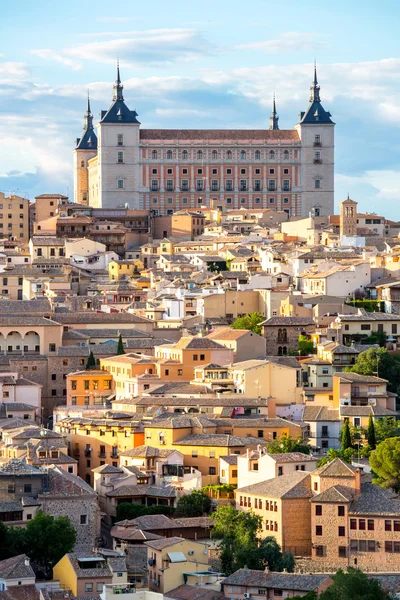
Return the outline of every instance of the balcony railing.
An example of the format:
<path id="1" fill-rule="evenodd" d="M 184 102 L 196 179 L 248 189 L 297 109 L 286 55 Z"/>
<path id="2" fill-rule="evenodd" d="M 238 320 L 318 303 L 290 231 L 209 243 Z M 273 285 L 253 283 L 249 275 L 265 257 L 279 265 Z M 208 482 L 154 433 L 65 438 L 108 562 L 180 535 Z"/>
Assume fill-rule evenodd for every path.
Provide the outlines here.
<path id="1" fill-rule="evenodd" d="M 322 164 L 322 159 L 314 159 L 313 162 L 313 164 Z"/>
<path id="2" fill-rule="evenodd" d="M 282 186 L 282 191 L 285 192 L 290 192 L 291 190 L 291 186 L 290 186 L 284 185 L 286 186 Z"/>
<path id="3" fill-rule="evenodd" d="M 99 451 L 98 455 L 100 459 L 101 458 L 106 458 L 106 452 L 104 451 Z"/>
<path id="4" fill-rule="evenodd" d="M 159 186 L 157 185 L 152 184 L 151 189 L 151 191 L 159 191 Z"/>
<path id="5" fill-rule="evenodd" d="M 167 185 L 166 187 L 166 191 L 174 191 L 174 189 L 175 189 L 173 185 Z"/>
<path id="6" fill-rule="evenodd" d="M 262 186 L 260 185 L 254 185 L 253 190 L 256 191 L 262 191 Z"/>
<path id="7" fill-rule="evenodd" d="M 313 147 L 322 147 L 322 146 L 321 142 L 314 142 L 313 145 Z"/>

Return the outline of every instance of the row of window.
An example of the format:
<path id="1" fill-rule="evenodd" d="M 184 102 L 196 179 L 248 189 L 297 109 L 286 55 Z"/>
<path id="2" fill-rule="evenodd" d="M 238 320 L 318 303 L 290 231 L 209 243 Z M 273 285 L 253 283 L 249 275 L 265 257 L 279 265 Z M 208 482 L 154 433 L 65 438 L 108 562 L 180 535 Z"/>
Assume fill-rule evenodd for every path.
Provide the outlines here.
<path id="1" fill-rule="evenodd" d="M 8 216 L 7 214 L 8 219 L 12 219 L 13 217 L 13 215 L 9 213 Z M 21 214 L 19 216 L 20 219 L 23 219 L 25 215 Z M 4 218 L 4 214 L 2 213 L 0 213 L 0 218 Z"/>
<path id="2" fill-rule="evenodd" d="M 8 204 L 8 208 L 9 210 L 13 208 L 13 206 L 10 202 L 10 204 Z M 20 204 L 19 207 L 20 210 L 24 209 L 24 205 L 22 204 Z M 2 204 L 0 204 L 0 209 L 3 209 L 4 207 L 4 205 Z"/>
<path id="3" fill-rule="evenodd" d="M 278 512 L 278 506 L 276 501 L 270 500 L 265 500 L 265 510 L 274 512 Z M 252 504 L 252 497 L 240 496 L 239 501 L 240 506 L 248 507 L 251 508 Z M 254 498 L 254 508 L 261 510 L 263 509 L 263 500 L 260 498 Z"/>
<path id="4" fill-rule="evenodd" d="M 201 160 L 207 155 L 202 150 L 198 150 L 195 154 L 196 160 Z M 269 160 L 274 160 L 278 153 L 271 149 L 266 155 Z M 259 150 L 254 151 L 254 160 L 261 160 L 263 157 L 263 153 Z M 154 160 L 158 159 L 161 154 L 157 150 L 153 150 L 150 157 Z M 186 150 L 181 151 L 181 159 L 186 160 L 190 158 L 189 152 Z M 173 159 L 173 150 L 167 150 L 165 156 L 168 161 Z M 287 161 L 290 157 L 290 153 L 289 150 L 284 150 L 282 154 L 283 159 Z M 239 156 L 241 160 L 247 160 L 247 153 L 245 150 L 241 150 Z M 233 152 L 229 150 L 225 152 L 225 159 L 229 160 L 233 158 Z M 211 153 L 211 160 L 218 160 L 218 153 L 215 149 Z M 222 153 L 221 156 L 222 159 Z"/>
<path id="5" fill-rule="evenodd" d="M 233 168 L 226 168 L 226 175 L 233 175 Z M 247 168 L 240 168 L 240 175 L 247 175 Z M 188 175 L 189 173 L 188 168 L 182 168 L 182 175 Z M 197 175 L 203 175 L 204 169 L 202 168 L 197 168 Z M 213 175 L 218 175 L 218 168 L 212 168 L 211 173 Z M 269 168 L 269 175 L 275 175 L 275 168 Z M 152 175 L 158 175 L 158 169 L 153 167 L 152 171 Z M 167 175 L 173 175 L 173 169 L 168 167 L 167 171 Z M 256 167 L 255 171 L 255 175 L 261 175 L 261 169 Z M 289 169 L 284 167 L 283 172 L 284 175 L 289 175 Z"/>
<path id="6" fill-rule="evenodd" d="M 166 180 L 166 184 L 165 187 L 166 191 L 175 191 L 175 189 L 180 189 L 180 191 L 190 191 L 189 180 L 182 180 L 179 187 L 178 185 L 176 188 L 174 180 Z M 251 188 L 247 180 L 239 179 L 239 191 L 250 191 Z M 267 181 L 267 190 L 271 192 L 279 190 L 275 179 Z M 206 187 L 204 179 L 200 179 L 195 182 L 195 186 L 196 191 L 204 191 Z M 223 187 L 224 191 L 234 191 L 234 184 L 233 180 L 225 180 Z M 210 191 L 220 191 L 221 186 L 219 180 L 211 180 Z M 281 186 L 281 191 L 291 191 L 291 181 L 283 179 Z M 252 187 L 253 191 L 262 191 L 263 187 L 261 180 L 254 180 Z M 151 191 L 159 191 L 161 187 L 158 180 L 151 180 Z"/>
<path id="7" fill-rule="evenodd" d="M 318 516 L 322 516 L 323 512 L 323 506 L 318 504 L 316 505 L 315 506 L 315 515 Z M 341 505 L 340 505 L 337 507 L 338 511 L 337 510 L 339 518 L 340 517 L 344 517 L 345 515 L 345 506 Z"/>
<path id="8" fill-rule="evenodd" d="M 110 380 L 105 380 L 104 379 L 103 384 L 105 390 L 110 390 L 112 381 Z M 94 390 L 98 390 L 99 388 L 99 381 L 97 380 L 92 380 L 92 389 Z M 90 380 L 84 380 L 84 390 L 89 390 L 90 388 Z M 77 387 L 77 380 L 72 380 L 71 383 L 71 389 L 76 391 Z"/>

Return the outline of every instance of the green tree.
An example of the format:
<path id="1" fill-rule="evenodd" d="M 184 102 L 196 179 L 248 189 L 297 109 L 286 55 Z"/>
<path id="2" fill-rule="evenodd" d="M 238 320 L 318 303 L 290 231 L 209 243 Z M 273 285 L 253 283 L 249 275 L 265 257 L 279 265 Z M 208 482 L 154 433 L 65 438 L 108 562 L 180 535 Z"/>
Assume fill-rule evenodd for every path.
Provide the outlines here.
<path id="1" fill-rule="evenodd" d="M 123 343 L 122 339 L 122 335 L 120 332 L 119 336 L 117 348 L 117 355 L 121 355 L 125 354 L 124 346 Z"/>
<path id="2" fill-rule="evenodd" d="M 245 329 L 250 330 L 259 335 L 261 335 L 262 330 L 261 329 L 260 323 L 264 321 L 265 317 L 260 313 L 254 312 L 242 317 L 238 317 L 231 326 L 234 329 L 244 330 Z"/>
<path id="3" fill-rule="evenodd" d="M 344 451 L 352 447 L 351 433 L 350 431 L 349 420 L 345 418 L 341 436 L 341 441 L 342 451 Z"/>
<path id="4" fill-rule="evenodd" d="M 86 364 L 86 370 L 96 369 L 96 361 L 92 351 L 91 350 Z"/>
<path id="5" fill-rule="evenodd" d="M 397 421 L 392 417 L 384 417 L 376 420 L 375 425 L 375 430 L 376 444 L 378 444 L 386 439 L 391 437 L 395 437 L 400 435 L 400 431 L 398 427 Z"/>
<path id="6" fill-rule="evenodd" d="M 374 420 L 372 416 L 372 414 L 370 414 L 369 418 L 367 434 L 368 445 L 370 449 L 371 450 L 375 450 L 376 446 L 376 442 L 375 429 Z"/>
<path id="7" fill-rule="evenodd" d="M 288 434 L 283 434 L 280 439 L 270 442 L 267 447 L 267 452 L 270 454 L 276 454 L 294 452 L 300 452 L 306 454 L 310 454 L 310 448 L 304 441 L 301 437 L 294 439 L 287 435 Z"/>
<path id="8" fill-rule="evenodd" d="M 336 575 L 332 576 L 333 584 L 320 594 L 319 600 L 389 600 L 391 595 L 383 591 L 379 581 L 368 577 L 358 569 L 348 567 L 346 572 L 341 570 L 337 571 Z"/>
<path id="9" fill-rule="evenodd" d="M 370 463 L 373 473 L 373 482 L 385 488 L 390 488 L 397 492 L 400 492 L 400 437 L 393 437 L 385 440 L 379 444 L 370 456 Z"/>
<path id="10" fill-rule="evenodd" d="M 159 505 L 153 506 L 146 506 L 127 502 L 123 502 L 117 506 L 116 522 L 128 519 L 134 519 L 140 516 L 155 514 L 163 514 L 169 516 L 175 514 L 175 508 L 170 506 Z"/>
<path id="11" fill-rule="evenodd" d="M 268 566 L 270 570 L 281 571 L 285 568 L 293 572 L 294 567 L 294 556 L 290 553 L 282 554 L 280 547 L 274 537 L 260 538 L 262 527 L 262 517 L 251 512 L 243 512 L 235 509 L 231 506 L 219 506 L 217 510 L 211 517 L 214 523 L 212 531 L 212 537 L 220 541 L 218 545 L 222 571 L 227 575 L 245 566 L 251 569 L 259 570 Z"/>
<path id="12" fill-rule="evenodd" d="M 317 600 L 317 596 L 315 592 L 313 591 L 311 591 L 309 592 L 303 596 L 295 596 L 290 600 Z"/>
<path id="13" fill-rule="evenodd" d="M 45 572 L 48 577 L 51 577 L 52 571 L 52 567 L 67 553 L 71 552 L 75 546 L 76 538 L 76 532 L 69 518 L 65 516 L 60 516 L 56 518 L 39 511 L 34 519 L 29 521 L 25 529 L 25 552 L 37 566 Z"/>
<path id="14" fill-rule="evenodd" d="M 318 460 L 317 467 L 323 466 L 323 465 L 327 464 L 332 461 L 336 458 L 339 458 L 346 462 L 350 464 L 353 456 L 354 452 L 353 448 L 349 448 L 344 451 L 337 449 L 330 448 L 325 455 Z"/>
<path id="15" fill-rule="evenodd" d="M 314 344 L 311 340 L 310 341 L 306 335 L 299 335 L 298 342 L 298 353 L 302 356 L 307 356 L 314 353 Z"/>
<path id="16" fill-rule="evenodd" d="M 183 517 L 197 517 L 209 512 L 211 508 L 211 498 L 207 494 L 200 490 L 183 496 L 178 500 L 176 508 L 176 514 Z"/>
<path id="17" fill-rule="evenodd" d="M 377 375 L 382 378 L 388 380 L 388 390 L 397 393 L 400 386 L 400 353 L 390 353 L 384 348 L 371 348 L 359 354 L 356 364 L 351 367 L 346 368 L 346 372 L 354 372 L 363 375 Z"/>

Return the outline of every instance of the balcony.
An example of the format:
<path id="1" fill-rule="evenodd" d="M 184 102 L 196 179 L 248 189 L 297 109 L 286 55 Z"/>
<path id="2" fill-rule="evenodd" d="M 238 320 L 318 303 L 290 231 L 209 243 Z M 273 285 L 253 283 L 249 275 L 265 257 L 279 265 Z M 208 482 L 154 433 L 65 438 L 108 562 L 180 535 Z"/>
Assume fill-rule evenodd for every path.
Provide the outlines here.
<path id="1" fill-rule="evenodd" d="M 212 185 L 211 190 L 212 192 L 219 191 L 219 189 L 220 189 L 218 185 Z"/>
<path id="2" fill-rule="evenodd" d="M 104 451 L 99 451 L 98 456 L 100 458 L 106 458 L 106 452 Z"/>
<path id="3" fill-rule="evenodd" d="M 159 191 L 159 185 L 152 184 L 151 189 L 152 192 Z"/>
<path id="4" fill-rule="evenodd" d="M 321 142 L 317 142 L 317 141 L 313 143 L 313 147 L 322 147 L 322 146 Z"/>
<path id="5" fill-rule="evenodd" d="M 233 186 L 231 185 L 226 185 L 225 187 L 225 191 L 229 192 L 233 192 Z"/>
<path id="6" fill-rule="evenodd" d="M 182 184 L 181 187 L 181 191 L 185 192 L 189 191 L 189 187 L 188 184 Z"/>
<path id="7" fill-rule="evenodd" d="M 274 185 L 269 185 L 268 188 L 268 192 L 273 192 L 277 191 L 276 188 L 276 186 Z"/>
<path id="8" fill-rule="evenodd" d="M 86 457 L 90 457 L 91 455 L 91 449 L 85 449 L 84 453 Z"/>
<path id="9" fill-rule="evenodd" d="M 204 191 L 204 187 L 203 184 L 197 184 L 196 186 L 196 190 L 197 192 L 201 192 Z"/>
<path id="10" fill-rule="evenodd" d="M 261 185 L 257 185 L 257 184 L 253 186 L 253 191 L 259 192 L 262 191 L 262 187 Z"/>
<path id="11" fill-rule="evenodd" d="M 321 435 L 322 438 L 326 438 L 329 437 L 329 431 L 328 429 L 326 430 L 322 430 Z"/>
<path id="12" fill-rule="evenodd" d="M 313 164 L 322 164 L 322 159 L 314 159 L 313 162 Z"/>
<path id="13" fill-rule="evenodd" d="M 282 186 L 282 191 L 285 192 L 289 192 L 291 191 L 291 187 L 290 185 L 288 186 L 289 185 L 286 185 Z"/>
<path id="14" fill-rule="evenodd" d="M 167 185 L 166 187 L 166 191 L 169 192 L 173 192 L 175 188 L 174 187 L 173 185 Z"/>
<path id="15" fill-rule="evenodd" d="M 79 448 L 75 448 L 72 453 L 74 457 L 79 457 L 80 455 L 80 450 Z"/>

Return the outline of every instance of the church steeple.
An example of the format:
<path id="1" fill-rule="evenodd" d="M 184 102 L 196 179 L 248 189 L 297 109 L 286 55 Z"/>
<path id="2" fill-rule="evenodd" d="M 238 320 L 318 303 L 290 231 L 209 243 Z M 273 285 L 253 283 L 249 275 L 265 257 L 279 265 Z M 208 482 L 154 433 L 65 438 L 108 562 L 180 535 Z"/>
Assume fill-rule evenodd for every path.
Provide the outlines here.
<path id="1" fill-rule="evenodd" d="M 121 82 L 119 64 L 119 60 L 117 60 L 117 67 L 116 80 L 113 87 L 114 93 L 113 97 L 113 101 L 124 101 L 123 94 L 123 86 Z"/>
<path id="2" fill-rule="evenodd" d="M 271 116 L 270 117 L 270 122 L 269 129 L 272 130 L 278 130 L 279 128 L 279 117 L 277 113 L 276 108 L 275 94 L 274 93 L 273 99 Z"/>
<path id="3" fill-rule="evenodd" d="M 89 96 L 89 92 L 88 90 L 87 101 L 87 107 L 86 112 L 84 116 L 84 124 L 83 129 L 84 131 L 93 130 L 93 116 L 91 112 L 90 100 Z"/>
<path id="4" fill-rule="evenodd" d="M 314 74 L 313 83 L 311 87 L 310 88 L 310 102 L 320 102 L 320 86 L 318 85 L 317 74 L 316 63 L 314 60 Z"/>

